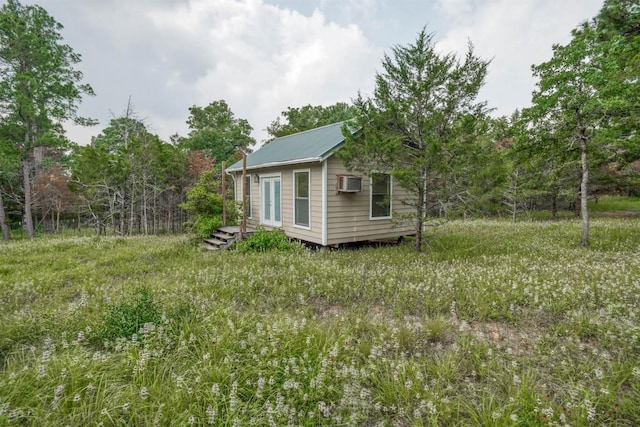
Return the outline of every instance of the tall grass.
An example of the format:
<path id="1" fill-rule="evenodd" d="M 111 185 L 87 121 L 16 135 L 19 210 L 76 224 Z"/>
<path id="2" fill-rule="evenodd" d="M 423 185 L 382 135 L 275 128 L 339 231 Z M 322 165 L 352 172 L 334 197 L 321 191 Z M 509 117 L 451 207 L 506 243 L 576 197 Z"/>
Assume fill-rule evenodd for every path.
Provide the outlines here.
<path id="1" fill-rule="evenodd" d="M 618 212 L 640 215 L 640 197 L 610 196 L 603 196 L 590 200 L 589 205 L 589 210 L 595 213 L 606 213 L 610 214 Z"/>
<path id="2" fill-rule="evenodd" d="M 580 222 L 514 224 L 497 221 L 452 222 L 430 231 L 426 253 L 414 254 L 411 245 L 339 251 L 203 252 L 183 237 L 80 237 L 3 243 L 0 247 L 0 425 L 463 425 L 637 425 L 640 421 L 640 308 L 640 224 L 634 220 L 604 219 L 593 221 L 591 249 L 579 248 Z"/>

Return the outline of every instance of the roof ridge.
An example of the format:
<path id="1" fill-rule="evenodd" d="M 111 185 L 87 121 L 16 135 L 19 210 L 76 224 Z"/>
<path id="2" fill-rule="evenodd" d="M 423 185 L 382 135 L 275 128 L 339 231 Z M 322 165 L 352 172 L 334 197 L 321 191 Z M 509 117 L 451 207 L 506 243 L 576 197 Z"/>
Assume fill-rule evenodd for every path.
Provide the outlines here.
<path id="1" fill-rule="evenodd" d="M 279 139 L 282 139 L 290 137 L 299 135 L 310 132 L 315 131 L 339 124 L 341 124 L 345 122 L 346 121 L 339 121 L 333 123 L 306 130 L 291 134 L 285 135 L 281 137 L 275 138 L 272 142 Z"/>

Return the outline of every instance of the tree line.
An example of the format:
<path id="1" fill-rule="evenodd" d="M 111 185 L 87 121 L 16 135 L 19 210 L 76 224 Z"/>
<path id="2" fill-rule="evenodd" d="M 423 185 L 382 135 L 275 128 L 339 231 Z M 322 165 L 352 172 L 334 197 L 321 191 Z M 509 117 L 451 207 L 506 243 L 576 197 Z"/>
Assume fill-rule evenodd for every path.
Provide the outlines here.
<path id="1" fill-rule="evenodd" d="M 376 77 L 374 93 L 368 97 L 358 94 L 353 102 L 324 106 L 289 107 L 266 128 L 272 139 L 344 120 L 346 143 L 340 155 L 351 170 L 387 172 L 414 196 L 405 202 L 415 208 L 416 248 L 421 249 L 424 224 L 434 218 L 500 215 L 516 219 L 521 212 L 548 208 L 554 218 L 561 209 L 572 209 L 583 221 L 582 245 L 588 245 L 589 216 L 586 203 L 589 196 L 607 193 L 640 195 L 640 144 L 638 138 L 640 111 L 640 10 L 634 0 L 606 0 L 597 16 L 573 29 L 570 43 L 554 46 L 551 60 L 531 67 L 538 82 L 530 107 L 516 111 L 509 117 L 492 118 L 490 106 L 476 98 L 486 78 L 489 62 L 475 55 L 471 43 L 464 57 L 437 52 L 433 35 L 423 29 L 412 44 L 392 47 Z M 83 96 L 93 96 L 93 91 L 76 67 L 81 57 L 62 41 L 61 26 L 39 6 L 23 6 L 16 0 L 10 0 L 0 8 L 0 223 L 5 240 L 10 237 L 8 224 L 19 222 L 31 238 L 38 228 L 56 231 L 64 219 L 94 227 L 99 231 L 119 234 L 172 232 L 181 230 L 188 220 L 198 227 L 214 226 L 203 213 L 219 215 L 219 198 L 206 196 L 207 192 L 220 193 L 220 163 L 236 161 L 255 144 L 248 120 L 237 118 L 223 99 L 189 109 L 188 136 L 173 135 L 167 142 L 152 133 L 136 115 L 132 101 L 86 146 L 77 146 L 66 139 L 61 123 L 69 120 L 88 125 L 93 121 L 77 116 L 77 107 Z"/>

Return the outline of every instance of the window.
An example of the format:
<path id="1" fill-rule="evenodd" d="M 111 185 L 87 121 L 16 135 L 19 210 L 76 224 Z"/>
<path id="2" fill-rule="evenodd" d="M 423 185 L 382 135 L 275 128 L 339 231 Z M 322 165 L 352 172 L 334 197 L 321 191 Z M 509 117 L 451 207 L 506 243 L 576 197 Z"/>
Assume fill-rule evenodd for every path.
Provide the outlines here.
<path id="1" fill-rule="evenodd" d="M 371 218 L 391 218 L 391 176 L 387 174 L 377 173 L 371 173 L 371 187 L 370 206 Z"/>
<path id="2" fill-rule="evenodd" d="M 310 206 L 309 199 L 310 191 L 309 187 L 310 179 L 310 171 L 294 171 L 294 208 L 295 212 L 294 225 L 305 227 L 310 227 Z"/>
<path id="3" fill-rule="evenodd" d="M 245 210 L 246 218 L 251 218 L 252 216 L 251 201 L 251 177 L 252 176 L 248 175 L 244 178 L 246 179 L 245 183 L 246 187 L 246 203 Z"/>

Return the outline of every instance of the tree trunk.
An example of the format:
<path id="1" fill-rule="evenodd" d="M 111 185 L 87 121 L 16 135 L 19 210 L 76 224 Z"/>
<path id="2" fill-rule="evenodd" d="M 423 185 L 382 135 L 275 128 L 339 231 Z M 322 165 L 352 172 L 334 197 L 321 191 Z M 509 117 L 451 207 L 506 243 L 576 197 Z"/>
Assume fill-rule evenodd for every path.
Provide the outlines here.
<path id="1" fill-rule="evenodd" d="M 120 230 L 120 235 L 123 236 L 125 235 L 126 225 L 126 212 L 125 195 L 124 188 L 123 188 L 121 193 L 120 194 L 120 216 L 119 220 L 120 226 L 119 224 Z"/>
<path id="2" fill-rule="evenodd" d="M 35 233 L 34 230 L 32 213 L 31 208 L 32 199 L 31 194 L 30 165 L 29 159 L 22 159 L 23 185 L 24 198 L 23 211 L 23 226 L 29 237 L 30 238 L 34 238 Z"/>
<path id="3" fill-rule="evenodd" d="M 132 235 L 134 229 L 135 207 L 136 188 L 135 187 L 135 177 L 132 177 L 132 183 L 130 201 L 130 209 L 129 228 L 128 233 L 129 231 L 129 235 Z"/>
<path id="4" fill-rule="evenodd" d="M 580 202 L 582 221 L 582 235 L 581 244 L 583 247 L 587 247 L 589 242 L 589 217 L 587 201 L 588 203 L 588 176 L 589 178 L 587 159 L 587 138 L 585 130 L 581 128 L 581 163 L 582 167 L 581 190 L 581 197 Z"/>
<path id="5" fill-rule="evenodd" d="M 111 225 L 114 235 L 116 232 L 116 210 L 115 206 L 116 202 L 116 193 L 114 190 L 114 195 L 115 196 L 111 197 L 110 190 L 107 186 L 106 190 L 109 203 L 109 214 L 111 221 Z"/>
<path id="6" fill-rule="evenodd" d="M 423 235 L 424 219 L 426 212 L 427 199 L 426 188 L 426 173 L 424 170 L 421 174 L 422 180 L 421 178 L 420 187 L 418 191 L 418 197 L 419 201 L 417 205 L 417 215 L 415 223 L 416 238 L 415 243 L 415 249 L 418 253 L 422 251 Z"/>
<path id="7" fill-rule="evenodd" d="M 157 203 L 157 187 L 156 183 L 154 183 L 153 188 L 153 202 L 152 207 L 153 212 L 152 223 L 152 231 L 153 235 L 157 235 L 158 233 L 158 227 L 157 208 L 158 210 Z"/>
<path id="8" fill-rule="evenodd" d="M 558 188 L 554 186 L 552 189 L 551 198 L 551 211 L 552 217 L 553 219 L 557 219 L 558 209 L 558 192 L 559 192 Z"/>
<path id="9" fill-rule="evenodd" d="M 518 200 L 518 195 L 519 197 L 518 190 L 518 178 L 519 172 L 515 171 L 513 175 L 514 179 L 513 191 L 512 198 L 513 196 L 512 205 L 512 222 L 515 223 L 517 222 Z"/>
<path id="10" fill-rule="evenodd" d="M 7 226 L 6 221 L 5 211 L 3 201 L 2 195 L 0 193 L 0 227 L 2 230 L 3 240 L 10 240 L 11 238 L 9 227 Z"/>
<path id="11" fill-rule="evenodd" d="M 225 162 L 223 161 L 221 165 L 221 182 L 222 204 L 222 225 L 226 227 L 226 183 L 225 174 L 226 176 L 225 169 Z"/>
<path id="12" fill-rule="evenodd" d="M 423 221 L 423 217 L 419 215 L 416 219 L 415 228 L 416 233 L 415 246 L 414 245 L 416 252 L 421 252 L 422 248 L 422 237 Z M 418 209 L 421 210 L 421 208 Z"/>
<path id="13" fill-rule="evenodd" d="M 147 183 L 146 174 L 143 174 L 142 187 L 141 215 L 142 229 L 143 235 L 148 235 L 148 222 L 147 209 L 148 211 L 147 202 Z"/>

